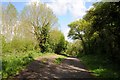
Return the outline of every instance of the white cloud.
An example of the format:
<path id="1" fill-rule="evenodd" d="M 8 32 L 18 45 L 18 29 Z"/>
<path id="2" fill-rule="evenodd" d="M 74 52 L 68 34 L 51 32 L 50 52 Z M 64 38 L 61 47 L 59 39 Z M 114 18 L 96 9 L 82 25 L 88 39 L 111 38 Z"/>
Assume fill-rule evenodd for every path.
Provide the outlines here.
<path id="1" fill-rule="evenodd" d="M 71 29 L 65 26 L 61 28 L 61 32 L 62 31 L 64 35 L 66 40 L 68 40 L 68 36 L 67 38 L 68 34 L 69 31 Z"/>
<path id="2" fill-rule="evenodd" d="M 56 15 L 63 15 L 67 12 L 68 8 L 67 1 L 65 0 L 51 0 L 51 3 L 46 4 L 49 5 L 47 6 L 51 8 Z"/>
<path id="3" fill-rule="evenodd" d="M 85 13 L 86 10 L 85 3 L 83 0 L 73 0 L 75 1 L 71 1 L 70 6 L 71 6 L 69 10 L 70 10 L 70 11 L 73 15 L 75 17 L 82 17 Z"/>
<path id="4" fill-rule="evenodd" d="M 63 29 L 60 30 L 63 32 L 63 33 L 65 37 L 65 41 L 66 40 L 70 42 L 74 41 L 72 39 L 67 37 L 69 32 L 70 28 L 69 28 L 66 26 L 65 25 Z"/>
<path id="5" fill-rule="evenodd" d="M 86 12 L 84 11 L 88 10 L 85 5 L 85 2 L 90 0 L 29 0 L 29 2 L 27 4 L 29 5 L 34 3 L 35 2 L 39 3 L 40 2 L 46 3 L 48 7 L 50 7 L 53 11 L 55 14 L 59 16 L 60 15 L 64 15 L 68 12 L 73 15 L 71 16 L 75 18 L 75 19 L 78 18 L 82 18 L 83 14 L 84 16 Z"/>
<path id="6" fill-rule="evenodd" d="M 70 1 L 66 0 L 50 0 L 50 3 L 47 4 L 54 12 L 56 15 L 63 15 L 67 13 L 69 11 L 73 16 L 74 17 L 82 17 L 85 13 L 86 9 L 87 10 L 85 6 L 85 1 L 83 0 L 68 0 Z"/>
<path id="7" fill-rule="evenodd" d="M 27 3 L 27 5 L 32 5 L 30 4 L 36 3 L 36 4 L 40 3 L 40 0 L 29 0 Z"/>

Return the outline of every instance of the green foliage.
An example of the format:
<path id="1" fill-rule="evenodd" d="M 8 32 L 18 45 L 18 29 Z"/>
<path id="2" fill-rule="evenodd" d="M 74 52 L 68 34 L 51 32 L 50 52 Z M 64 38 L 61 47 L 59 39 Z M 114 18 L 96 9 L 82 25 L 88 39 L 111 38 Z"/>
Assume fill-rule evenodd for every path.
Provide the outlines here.
<path id="1" fill-rule="evenodd" d="M 117 3 L 113 2 L 98 2 L 93 4 L 93 8 L 92 8 L 86 12 L 88 13 L 83 17 L 84 18 L 77 21 L 75 21 L 69 24 L 70 29 L 68 37 L 70 37 L 73 39 L 80 39 L 82 42 L 82 44 L 84 52 L 87 55 L 83 55 L 83 62 L 87 64 L 92 72 L 94 72 L 96 76 L 101 77 L 107 77 L 118 78 L 120 73 L 118 67 L 120 63 L 120 43 L 120 38 L 119 40 L 120 34 L 120 6 L 120 2 Z M 114 66 L 114 67 L 111 66 L 115 65 Z"/>
<path id="2" fill-rule="evenodd" d="M 62 61 L 66 58 L 64 57 L 58 57 L 60 58 L 56 58 L 54 62 L 54 63 L 58 64 L 62 63 Z"/>
<path id="3" fill-rule="evenodd" d="M 56 64 L 60 64 L 64 58 L 56 58 L 55 61 Z"/>
<path id="4" fill-rule="evenodd" d="M 112 63 L 104 56 L 100 55 L 94 55 L 88 54 L 90 55 L 84 55 L 80 57 L 80 58 L 85 65 L 87 65 L 88 69 L 92 72 L 93 72 L 94 75 L 100 78 L 119 78 L 120 77 L 119 74 L 120 76 L 119 65 Z"/>
<path id="5" fill-rule="evenodd" d="M 65 40 L 64 36 L 62 32 L 56 29 L 54 29 L 50 31 L 49 37 L 49 41 L 50 47 L 53 53 L 54 52 L 59 54 L 65 51 L 67 47 L 67 42 Z"/>
<path id="6" fill-rule="evenodd" d="M 13 76 L 19 73 L 20 70 L 24 69 L 27 64 L 34 60 L 34 58 L 41 55 L 41 53 L 33 51 L 28 51 L 28 52 L 14 53 L 6 53 L 2 54 L 2 72 L 3 78 L 7 78 L 11 76 Z"/>
<path id="7" fill-rule="evenodd" d="M 11 45 L 10 43 L 6 43 L 5 38 L 2 34 L 2 53 L 8 52 L 12 52 Z"/>
<path id="8" fill-rule="evenodd" d="M 41 32 L 40 37 L 39 41 L 40 39 L 39 43 L 40 42 L 39 46 L 40 46 L 42 54 L 43 52 L 47 52 L 49 47 L 48 41 L 49 35 L 50 26 L 49 23 L 45 26 L 43 26 Z"/>
<path id="9" fill-rule="evenodd" d="M 35 52 L 37 51 L 35 48 L 36 45 L 35 44 L 33 41 L 26 39 L 20 39 L 16 37 L 14 37 L 12 41 L 8 42 L 7 43 L 4 37 L 5 36 L 2 36 L 2 72 L 3 78 L 7 78 L 7 77 L 15 75 L 29 63 L 34 60 L 34 58 L 40 55 L 40 54 L 39 52 Z M 34 49 L 35 51 L 33 51 Z"/>
<path id="10" fill-rule="evenodd" d="M 11 42 L 6 42 L 3 36 L 2 45 L 2 53 L 10 53 L 14 52 L 12 53 L 21 52 L 25 52 L 30 50 L 34 50 L 35 49 L 35 45 L 33 41 L 25 39 L 14 38 Z"/>
<path id="11" fill-rule="evenodd" d="M 90 25 L 90 23 L 85 20 L 81 19 L 78 20 L 69 24 L 68 26 L 70 27 L 70 31 L 69 32 L 68 37 L 71 37 L 73 39 L 78 39 L 83 40 L 83 38 L 81 37 L 85 36 L 83 35 L 87 33 Z"/>
<path id="12" fill-rule="evenodd" d="M 2 24 L 1 28 L 2 26 L 1 30 L 2 28 L 2 33 L 3 33 L 7 41 L 10 41 L 12 38 L 12 32 L 14 31 L 13 26 L 15 26 L 17 19 L 17 11 L 14 5 L 10 3 L 6 6 L 2 5 L 2 15 L 0 15 L 2 20 Z"/>
<path id="13" fill-rule="evenodd" d="M 90 24 L 88 21 L 87 21 L 83 19 L 80 19 L 80 20 L 73 22 L 67 26 L 71 27 L 70 28 L 70 30 L 68 36 L 69 37 L 70 37 L 75 40 L 76 39 L 78 39 L 82 41 L 83 49 L 83 50 L 86 55 L 87 51 L 87 47 L 86 49 L 87 45 L 85 43 L 88 39 L 88 35 L 90 27 L 89 28 Z"/>
<path id="14" fill-rule="evenodd" d="M 3 19 L 2 17 L 3 20 L 2 20 L 4 24 L 2 25 L 3 27 L 3 35 L 5 40 L 2 41 L 4 41 L 3 48 L 3 53 L 8 52 L 23 52 L 28 50 L 32 50 L 36 49 L 41 51 L 42 53 L 47 52 L 53 52 L 60 53 L 65 50 L 65 47 L 66 43 L 64 37 L 64 36 L 58 29 L 56 32 L 58 35 L 59 36 L 52 39 L 52 36 L 54 37 L 55 36 L 51 31 L 53 27 L 56 27 L 57 23 L 57 18 L 51 9 L 46 6 L 45 4 L 39 3 L 38 4 L 36 3 L 30 5 L 26 5 L 18 17 L 17 12 L 17 11 L 14 5 L 10 3 L 7 6 L 7 7 L 3 5 L 3 13 L 7 14 L 5 15 L 2 15 Z M 48 40 L 50 40 L 54 41 L 55 38 L 58 40 L 54 42 L 53 43 Z M 12 33 L 11 35 L 11 32 L 15 34 L 13 35 Z M 9 18 L 10 16 L 10 19 L 6 19 Z M 15 23 L 12 25 L 10 24 Z M 7 13 L 7 11 L 8 12 L 8 16 Z M 6 23 L 10 22 L 9 23 L 9 24 Z M 19 20 L 18 18 L 19 16 Z M 6 32 L 7 30 L 7 34 Z M 54 30 L 53 32 L 55 32 Z M 10 33 L 8 33 L 9 31 Z M 52 33 L 52 35 L 50 34 Z M 38 47 L 39 45 L 39 49 Z M 11 19 L 12 18 L 14 19 Z M 16 22 L 17 21 L 19 22 Z M 57 51 L 58 50 L 60 51 Z"/>
<path id="15" fill-rule="evenodd" d="M 63 33 L 60 38 L 59 43 L 56 45 L 55 52 L 56 53 L 60 54 L 61 53 L 65 51 L 66 47 L 66 44 L 67 46 Z"/>
<path id="16" fill-rule="evenodd" d="M 88 12 L 84 18 L 86 20 L 90 22 L 91 22 L 91 28 L 89 42 L 90 42 L 89 46 L 90 44 L 90 48 L 92 51 L 92 53 L 97 54 L 107 55 L 107 59 L 108 58 L 114 62 L 118 63 L 120 61 L 120 57 L 117 57 L 120 55 L 119 50 L 120 49 L 119 42 L 119 37 L 120 37 L 119 33 L 120 27 L 119 29 L 120 23 L 119 24 L 120 14 L 120 8 L 119 3 L 107 3 L 99 2 L 101 3 L 96 3 L 94 4 L 94 8 L 93 8 Z M 97 33 L 97 36 L 95 36 L 95 33 Z M 100 46 L 97 46 L 98 45 Z"/>
<path id="17" fill-rule="evenodd" d="M 18 17 L 17 12 L 17 11 L 14 5 L 10 3 L 7 6 L 7 7 L 3 5 L 2 8 L 3 12 L 2 19 L 3 24 L 2 25 L 3 28 L 2 33 L 2 68 L 3 68 L 2 72 L 0 70 L 0 74 L 2 73 L 3 77 L 4 78 L 8 78 L 8 77 L 16 75 L 20 70 L 24 69 L 25 66 L 32 61 L 38 56 L 41 56 L 41 53 L 39 53 L 40 51 L 44 53 L 45 52 L 52 52 L 61 53 L 65 51 L 67 45 L 67 41 L 66 43 L 63 33 L 58 30 L 56 30 L 52 31 L 52 27 L 55 27 L 57 24 L 57 19 L 55 15 L 50 8 L 49 8 L 44 4 L 40 3 L 36 4 L 36 3 L 30 5 L 26 5 L 24 9 L 22 11 Z M 55 31 L 56 33 L 56 34 L 54 33 Z M 1 38 L 1 34 L 0 36 Z"/>
<path id="18" fill-rule="evenodd" d="M 30 26 L 34 27 L 29 31 L 33 32 L 34 35 L 37 41 L 38 41 L 39 47 L 41 51 L 41 52 L 45 53 L 43 52 L 48 52 L 49 49 L 50 51 L 48 41 L 49 35 L 48 35 L 50 31 L 51 27 L 52 27 L 56 26 L 57 22 L 57 18 L 56 17 L 54 13 L 53 15 L 53 11 L 44 4 L 40 3 L 36 4 L 38 3 L 34 3 L 34 4 L 28 6 L 24 6 L 26 7 L 22 10 L 21 17 L 22 24 L 23 23 L 27 24 L 26 26 L 30 25 Z"/>
<path id="19" fill-rule="evenodd" d="M 49 34 L 49 41 L 48 39 L 50 46 L 50 47 L 52 50 L 52 52 L 55 52 L 55 49 L 60 40 L 61 34 L 61 32 L 57 29 L 52 29 Z"/>
<path id="20" fill-rule="evenodd" d="M 114 3 L 98 2 L 93 5 L 94 7 L 90 9 L 84 17 L 84 18 L 77 21 L 73 22 L 70 24 L 69 25 L 70 29 L 69 34 L 68 36 L 74 39 L 81 39 L 83 47 L 84 53 L 87 54 L 100 54 L 104 56 L 110 60 L 119 64 L 120 59 L 119 55 L 120 56 L 119 50 L 120 48 L 119 44 L 120 30 L 119 25 L 120 27 L 119 19 L 120 21 L 120 8 L 119 3 Z"/>
<path id="21" fill-rule="evenodd" d="M 66 54 L 68 54 L 70 56 L 78 56 L 81 52 L 82 54 L 83 49 L 81 43 L 81 41 L 79 40 L 75 40 L 73 43 L 69 43 L 67 47 Z"/>

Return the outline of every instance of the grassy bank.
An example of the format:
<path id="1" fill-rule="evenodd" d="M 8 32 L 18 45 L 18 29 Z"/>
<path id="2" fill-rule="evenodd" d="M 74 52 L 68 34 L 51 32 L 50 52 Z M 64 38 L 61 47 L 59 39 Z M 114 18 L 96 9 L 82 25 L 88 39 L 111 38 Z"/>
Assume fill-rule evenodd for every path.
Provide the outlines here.
<path id="1" fill-rule="evenodd" d="M 56 60 L 55 58 L 55 63 L 58 64 L 60 64 L 63 59 L 67 57 L 64 56 L 55 54 L 56 53 L 42 53 L 35 51 L 26 51 L 28 52 L 14 53 L 6 53 L 2 54 L 2 71 L 1 71 L 3 79 L 4 78 L 10 78 L 8 77 L 13 76 L 17 74 L 22 70 L 25 69 L 25 68 L 30 62 L 39 58 L 47 58 L 51 56 L 54 57 L 52 56 L 57 56 Z"/>
<path id="2" fill-rule="evenodd" d="M 1 74 L 2 72 L 2 77 L 5 78 L 12 76 L 13 76 L 19 73 L 20 70 L 24 69 L 26 65 L 32 61 L 37 57 L 42 55 L 43 54 L 35 51 L 26 51 L 28 52 L 14 53 L 6 53 L 2 54 L 2 69 Z"/>
<path id="3" fill-rule="evenodd" d="M 120 74 L 119 67 L 117 64 L 110 62 L 108 61 L 110 60 L 106 60 L 108 59 L 104 57 L 99 55 L 83 55 L 85 56 L 81 56 L 80 58 L 82 61 L 91 72 L 93 72 L 94 75 L 99 78 L 120 78 Z"/>

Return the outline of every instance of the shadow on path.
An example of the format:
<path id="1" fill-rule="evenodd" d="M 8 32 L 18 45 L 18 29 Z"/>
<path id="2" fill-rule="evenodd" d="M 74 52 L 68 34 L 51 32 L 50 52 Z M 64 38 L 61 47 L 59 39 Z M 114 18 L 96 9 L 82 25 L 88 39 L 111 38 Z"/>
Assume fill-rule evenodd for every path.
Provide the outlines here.
<path id="1" fill-rule="evenodd" d="M 25 70 L 22 71 L 17 75 L 14 77 L 22 80 L 32 80 L 30 79 L 34 80 L 43 79 L 41 78 L 45 79 L 56 78 L 56 79 L 71 78 L 93 78 L 93 77 L 89 71 L 87 70 L 86 69 L 83 64 L 78 60 L 80 59 L 74 58 L 67 58 L 63 60 L 61 64 L 56 64 L 54 63 L 54 59 L 52 58 L 53 59 L 49 58 L 45 58 L 37 60 L 36 60 L 32 62 L 27 66 Z"/>

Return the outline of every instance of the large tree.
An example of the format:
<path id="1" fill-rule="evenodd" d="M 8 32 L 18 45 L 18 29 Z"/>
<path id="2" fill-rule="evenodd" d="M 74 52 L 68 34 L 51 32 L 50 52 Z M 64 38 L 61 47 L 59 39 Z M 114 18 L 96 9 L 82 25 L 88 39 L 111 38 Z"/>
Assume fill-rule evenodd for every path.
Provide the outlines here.
<path id="1" fill-rule="evenodd" d="M 14 5 L 10 3 L 6 6 L 2 5 L 2 33 L 5 37 L 7 41 L 11 40 L 13 36 L 14 30 L 15 25 L 17 20 L 17 11 Z"/>
<path id="2" fill-rule="evenodd" d="M 29 25 L 28 28 L 29 26 L 29 31 L 35 35 L 37 40 L 39 44 L 39 46 L 42 52 L 45 52 L 45 50 L 47 47 L 46 43 L 47 44 L 48 35 L 50 28 L 51 27 L 52 27 L 56 26 L 57 22 L 57 18 L 56 17 L 53 13 L 51 9 L 46 6 L 45 4 L 38 3 L 34 3 L 30 5 L 27 5 L 23 10 L 21 14 L 21 19 L 22 23 L 26 23 L 24 24 Z"/>
<path id="3" fill-rule="evenodd" d="M 114 3 L 98 2 L 93 5 L 94 7 L 89 10 L 82 20 L 83 21 L 85 21 L 91 24 L 87 27 L 89 28 L 85 27 L 86 23 L 82 22 L 81 24 L 81 21 L 76 21 L 72 23 L 68 26 L 70 26 L 70 31 L 68 36 L 72 36 L 72 38 L 79 39 L 83 40 L 82 41 L 83 44 L 84 42 L 83 48 L 86 49 L 85 46 L 88 45 L 87 48 L 88 48 L 89 45 L 89 49 L 90 48 L 89 52 L 92 51 L 91 53 L 107 55 L 109 55 L 108 57 L 113 59 L 111 60 L 119 59 L 120 61 L 120 57 L 117 57 L 120 55 L 119 51 L 120 47 L 119 43 L 120 44 L 119 40 L 120 34 L 120 26 L 119 28 L 120 24 L 120 6 L 118 1 L 118 3 L 112 2 Z M 82 29 L 82 33 L 84 33 L 85 34 L 80 34 Z M 84 31 L 84 28 L 86 32 L 83 32 Z M 83 24 L 83 28 L 82 26 Z"/>
<path id="4" fill-rule="evenodd" d="M 80 20 L 75 21 L 69 24 L 68 26 L 70 27 L 70 31 L 69 32 L 68 37 L 70 37 L 75 40 L 76 39 L 78 39 L 82 41 L 82 44 L 84 48 L 84 53 L 87 53 L 86 46 L 85 41 L 86 43 L 87 37 L 86 39 L 87 33 L 89 30 L 90 23 L 85 20 L 80 19 Z"/>
<path id="5" fill-rule="evenodd" d="M 106 54 L 110 56 L 114 59 L 118 59 L 119 54 L 120 55 L 119 51 L 120 47 L 119 43 L 120 31 L 119 33 L 120 29 L 120 6 L 118 1 L 118 3 L 112 2 L 113 3 L 107 2 L 109 3 L 99 2 L 101 3 L 96 3 L 94 4 L 94 8 L 93 8 L 90 10 L 88 12 L 85 16 L 84 19 L 88 21 L 91 21 L 92 22 L 91 27 L 92 28 L 90 32 L 91 32 L 91 38 L 96 32 L 98 35 L 99 36 L 94 38 L 94 43 L 91 44 L 95 46 L 98 45 L 100 46 L 96 47 L 96 51 L 97 49 L 101 50 L 101 52 L 99 51 L 101 53 Z"/>

